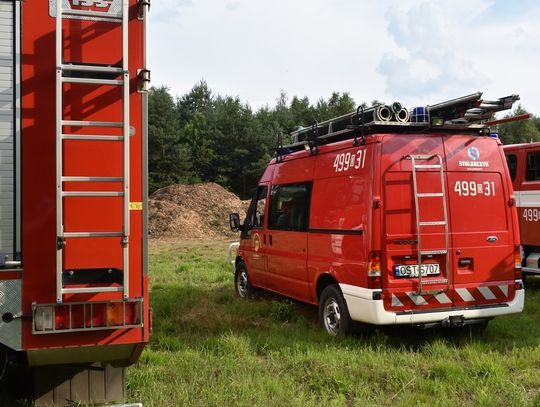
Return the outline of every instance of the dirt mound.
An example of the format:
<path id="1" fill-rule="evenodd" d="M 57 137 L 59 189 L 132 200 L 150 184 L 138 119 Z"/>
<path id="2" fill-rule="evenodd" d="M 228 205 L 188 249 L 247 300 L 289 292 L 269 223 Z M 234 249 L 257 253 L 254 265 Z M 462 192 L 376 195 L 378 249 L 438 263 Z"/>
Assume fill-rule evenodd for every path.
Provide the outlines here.
<path id="1" fill-rule="evenodd" d="M 149 232 L 151 236 L 156 238 L 203 239 L 238 237 L 238 233 L 230 232 L 228 217 L 231 212 L 238 212 L 243 220 L 250 202 L 241 200 L 234 194 L 229 192 L 219 185 L 214 183 L 186 185 L 172 185 L 158 190 L 149 197 Z"/>

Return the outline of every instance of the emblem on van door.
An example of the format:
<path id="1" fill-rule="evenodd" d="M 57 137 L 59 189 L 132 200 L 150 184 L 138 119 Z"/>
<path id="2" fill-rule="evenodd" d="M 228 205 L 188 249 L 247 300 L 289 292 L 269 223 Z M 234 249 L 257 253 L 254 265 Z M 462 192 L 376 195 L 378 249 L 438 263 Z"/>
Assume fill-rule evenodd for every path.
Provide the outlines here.
<path id="1" fill-rule="evenodd" d="M 473 169 L 479 169 L 483 167 L 489 167 L 489 163 L 486 161 L 479 161 L 481 155 L 479 149 L 476 147 L 470 147 L 468 150 L 468 157 L 471 161 L 459 161 L 459 167 L 467 167 Z"/>
<path id="2" fill-rule="evenodd" d="M 498 237 L 496 236 L 490 236 L 485 239 L 489 242 L 492 243 L 493 243 L 497 241 L 498 241 Z"/>
<path id="3" fill-rule="evenodd" d="M 480 158 L 480 152 L 478 148 L 474 147 L 470 147 L 468 150 L 468 155 L 471 160 L 476 161 Z"/>

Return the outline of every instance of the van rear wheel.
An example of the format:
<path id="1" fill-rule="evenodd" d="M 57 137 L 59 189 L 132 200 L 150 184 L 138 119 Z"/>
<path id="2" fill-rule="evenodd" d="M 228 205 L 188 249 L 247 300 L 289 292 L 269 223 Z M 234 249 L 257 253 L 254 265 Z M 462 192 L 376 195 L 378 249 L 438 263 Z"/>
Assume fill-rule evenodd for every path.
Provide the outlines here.
<path id="1" fill-rule="evenodd" d="M 248 274 L 247 268 L 243 262 L 239 262 L 236 267 L 235 276 L 235 290 L 238 297 L 243 298 L 250 298 L 255 296 L 255 290 L 251 284 Z"/>
<path id="2" fill-rule="evenodd" d="M 326 287 L 322 292 L 319 303 L 319 318 L 321 326 L 331 335 L 336 336 L 344 336 L 351 332 L 352 325 L 352 321 L 344 298 L 338 286 L 334 284 Z"/>

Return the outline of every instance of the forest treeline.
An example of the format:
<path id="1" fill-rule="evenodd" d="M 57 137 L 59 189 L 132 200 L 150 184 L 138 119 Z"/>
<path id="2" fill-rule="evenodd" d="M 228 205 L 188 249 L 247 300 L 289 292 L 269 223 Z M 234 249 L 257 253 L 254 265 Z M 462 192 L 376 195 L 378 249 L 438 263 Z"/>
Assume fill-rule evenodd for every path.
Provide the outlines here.
<path id="1" fill-rule="evenodd" d="M 150 192 L 165 186 L 178 183 L 216 182 L 245 199 L 250 196 L 269 160 L 274 156 L 278 135 L 283 134 L 288 142 L 287 135 L 298 125 L 305 126 L 354 111 L 358 106 L 348 93 L 335 92 L 327 99 L 322 98 L 313 103 L 306 97 L 288 97 L 283 91 L 273 106 L 264 106 L 256 110 L 236 97 L 214 94 L 205 82 L 201 80 L 186 94 L 175 97 L 167 87 L 152 87 L 149 93 L 149 174 Z M 510 123 L 499 126 L 499 136 L 505 144 L 540 141 L 540 117 L 535 117 L 531 120 Z M 519 105 L 509 116 L 525 113 L 525 109 Z M 375 100 L 368 105 L 381 103 Z M 369 104 L 362 102 L 364 108 Z"/>

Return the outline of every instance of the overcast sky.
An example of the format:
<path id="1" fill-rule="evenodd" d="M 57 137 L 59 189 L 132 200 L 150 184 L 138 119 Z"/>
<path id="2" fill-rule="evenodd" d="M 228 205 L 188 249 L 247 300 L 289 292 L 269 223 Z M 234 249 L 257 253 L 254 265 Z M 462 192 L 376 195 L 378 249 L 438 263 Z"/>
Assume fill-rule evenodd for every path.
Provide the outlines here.
<path id="1" fill-rule="evenodd" d="M 197 81 L 204 79 L 215 93 L 236 96 L 256 108 L 266 104 L 273 105 L 283 89 L 289 96 L 307 96 L 313 102 L 322 97 L 327 99 L 333 91 L 349 92 L 357 103 L 376 99 L 388 102 L 399 101 L 408 106 L 432 104 L 482 90 L 487 100 L 516 93 L 520 95 L 523 106 L 536 115 L 540 115 L 540 2 L 532 0 L 413 0 L 377 0 L 158 0 L 152 2 L 149 23 L 149 65 L 154 86 L 167 85 L 175 96 L 189 91 Z"/>

